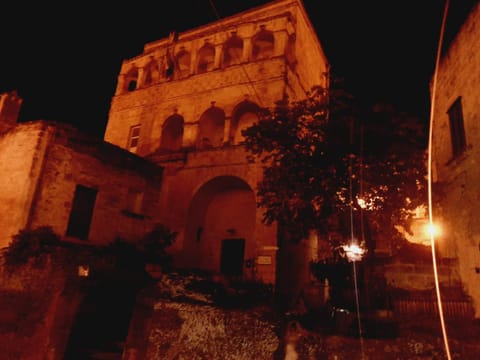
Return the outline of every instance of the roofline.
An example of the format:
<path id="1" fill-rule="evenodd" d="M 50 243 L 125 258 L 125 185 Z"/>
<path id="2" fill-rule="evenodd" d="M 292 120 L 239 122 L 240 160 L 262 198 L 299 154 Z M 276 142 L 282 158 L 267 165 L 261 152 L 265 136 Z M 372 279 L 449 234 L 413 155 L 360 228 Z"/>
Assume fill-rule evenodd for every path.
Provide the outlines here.
<path id="1" fill-rule="evenodd" d="M 218 30 L 212 31 L 211 28 L 214 27 L 225 28 L 230 22 L 236 22 L 238 17 L 243 15 L 244 16 L 253 15 L 270 7 L 280 7 L 294 4 L 299 8 L 302 15 L 311 32 L 315 35 L 316 42 L 318 49 L 322 55 L 326 64 L 329 65 L 329 62 L 323 49 L 319 41 L 318 36 L 307 13 L 302 0 L 274 0 L 265 4 L 254 7 L 243 11 L 217 20 L 185 31 L 179 32 L 178 36 L 183 38 L 192 36 L 196 33 L 200 33 L 208 29 L 210 34 Z M 169 37 L 164 37 L 164 38 L 147 43 L 144 46 L 144 52 L 147 52 L 152 49 L 162 46 L 163 42 L 167 46 L 170 39 Z"/>

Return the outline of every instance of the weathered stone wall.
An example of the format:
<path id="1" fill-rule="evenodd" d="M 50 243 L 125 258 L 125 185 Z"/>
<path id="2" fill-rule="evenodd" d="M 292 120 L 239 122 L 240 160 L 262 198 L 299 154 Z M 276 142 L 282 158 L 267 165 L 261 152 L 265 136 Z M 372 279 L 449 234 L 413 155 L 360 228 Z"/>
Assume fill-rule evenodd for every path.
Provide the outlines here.
<path id="1" fill-rule="evenodd" d="M 183 146 L 192 146 L 195 142 L 198 125 L 198 121 L 203 113 L 212 107 L 212 102 L 225 112 L 226 117 L 230 118 L 233 110 L 238 104 L 247 99 L 261 106 L 269 106 L 282 97 L 285 85 L 283 75 L 286 70 L 284 61 L 278 58 L 262 62 L 231 67 L 213 72 L 195 75 L 191 77 L 170 82 L 166 82 L 130 93 L 116 96 L 112 101 L 108 124 L 105 135 L 105 140 L 122 147 L 127 146 L 130 127 L 138 124 L 142 125 L 141 135 L 138 154 L 147 156 L 159 148 L 162 128 L 168 117 L 176 114 L 181 115 L 186 123 L 193 125 L 185 127 Z"/>
<path id="2" fill-rule="evenodd" d="M 41 123 L 31 123 L 19 125 L 14 129 L 0 136 L 0 215 L 0 248 L 8 246 L 12 236 L 25 227 L 28 222 L 30 211 L 40 172 L 42 166 L 46 143 L 46 127 Z"/>
<path id="3" fill-rule="evenodd" d="M 169 210 L 161 213 L 161 221 L 180 233 L 172 249 L 176 256 L 178 265 L 190 267 L 198 266 L 218 273 L 220 265 L 221 240 L 225 238 L 242 238 L 246 239 L 245 259 L 255 259 L 259 256 L 266 256 L 272 261 L 268 264 L 261 264 L 255 269 L 245 269 L 245 276 L 250 277 L 258 276 L 268 283 L 275 283 L 276 261 L 276 226 L 267 226 L 262 223 L 262 209 L 256 209 L 254 190 L 257 182 L 262 174 L 261 169 L 257 164 L 247 162 L 245 150 L 240 146 L 236 146 L 227 151 L 216 149 L 188 153 L 184 165 L 177 168 L 169 165 L 164 173 L 159 207 Z M 197 238 L 197 231 L 200 226 L 203 230 L 201 239 Z"/>
<path id="4" fill-rule="evenodd" d="M 397 264 L 384 265 L 384 275 L 388 286 L 394 288 L 400 288 L 406 290 L 430 290 L 435 288 L 435 281 L 433 267 L 432 265 L 408 264 L 401 263 Z M 444 265 L 438 265 L 438 279 L 441 286 L 448 287 L 458 286 L 460 282 L 460 277 L 455 267 Z"/>
<path id="5" fill-rule="evenodd" d="M 434 209 L 434 215 L 438 214 L 437 220 L 442 223 L 443 235 L 437 240 L 442 256 L 458 258 L 460 276 L 468 292 L 474 299 L 476 310 L 476 317 L 480 317 L 480 288 L 478 284 L 480 277 L 480 227 L 478 205 L 480 198 L 480 169 L 478 162 L 480 151 L 477 145 L 480 138 L 480 99 L 478 95 L 480 79 L 480 6 L 476 3 L 472 12 L 441 61 L 438 71 L 438 80 L 436 85 L 433 130 L 433 138 L 434 180 L 442 184 L 443 197 L 441 201 L 441 210 Z M 449 108 L 458 97 L 461 97 L 467 146 L 466 151 L 458 157 L 453 157 L 448 114 Z"/>
<path id="6" fill-rule="evenodd" d="M 78 293 L 67 294 L 63 292 L 68 274 L 52 266 L 51 262 L 47 260 L 43 267 L 34 266 L 32 261 L 22 266 L 16 266 L 15 271 L 7 272 L 5 266 L 0 266 L 0 351 L 6 359 L 23 359 L 42 360 L 47 359 L 61 359 L 61 351 L 67 342 L 69 332 L 78 303 L 81 299 Z M 56 349 L 59 353 L 57 357 L 53 356 Z"/>
<path id="7" fill-rule="evenodd" d="M 0 94 L 0 134 L 1 134 L 11 129 L 15 126 L 17 122 L 20 109 L 23 99 L 19 97 L 16 91 Z"/>
<path id="8" fill-rule="evenodd" d="M 328 61 L 307 15 L 302 12 L 298 12 L 297 16 L 295 50 L 296 55 L 294 59 L 298 62 L 295 68 L 295 72 L 300 80 L 301 85 L 306 91 L 310 90 L 312 86 L 321 86 L 328 87 L 328 78 L 330 69 Z M 302 99 L 305 95 L 299 92 L 297 98 Z"/>
<path id="9" fill-rule="evenodd" d="M 95 244 L 106 244 L 118 237 L 128 240 L 137 240 L 153 228 L 158 216 L 157 202 L 160 180 L 161 169 L 126 151 L 84 136 L 74 130 L 52 126 L 49 130 L 50 142 L 36 193 L 35 203 L 32 209 L 32 216 L 29 226 L 33 228 L 44 225 L 51 226 L 56 233 L 65 236 L 77 183 L 98 190 L 88 240 Z M 138 214 L 132 213 L 127 204 L 128 193 L 130 189 L 145 193 L 144 197 L 150 199 Z"/>
<path id="10" fill-rule="evenodd" d="M 235 106 L 246 99 L 263 107 L 272 107 L 275 102 L 287 96 L 292 100 L 303 99 L 313 85 L 327 86 L 328 62 L 304 9 L 295 1 L 282 1 L 251 10 L 211 24 L 145 45 L 144 52 L 138 56 L 123 62 L 115 96 L 112 100 L 105 140 L 127 148 L 130 126 L 142 124 L 140 143 L 137 152 L 143 156 L 158 149 L 162 128 L 169 115 L 180 114 L 187 123 L 195 126 L 185 126 L 184 146 L 193 146 L 200 116 L 214 104 L 225 112 L 228 120 Z M 243 40 L 243 52 L 237 62 L 225 65 L 224 60 L 226 42 L 234 35 Z M 255 36 L 265 31 L 271 33 L 274 47 L 268 55 L 256 57 L 253 49 Z M 173 58 L 184 51 L 189 53 L 189 68 L 185 73 L 168 78 L 164 73 L 166 62 L 173 62 L 175 71 L 179 66 Z M 205 44 L 210 44 L 215 50 L 213 66 L 206 72 L 200 72 L 197 68 L 199 52 Z M 126 83 L 135 80 L 135 91 L 126 91 Z"/>
<path id="11" fill-rule="evenodd" d="M 112 100 L 105 137 L 106 141 L 128 149 L 129 134 L 132 126 L 141 125 L 139 143 L 134 152 L 166 167 L 160 199 L 161 207 L 168 210 L 160 215 L 162 221 L 180 234 L 172 250 L 178 264 L 202 267 L 214 272 L 220 270 L 222 240 L 230 238 L 245 239 L 244 261 L 253 260 L 254 266 L 245 267 L 243 275 L 271 283 L 275 283 L 277 264 L 277 241 L 276 226 L 265 226 L 262 222 L 263 209 L 255 209 L 255 192 L 262 175 L 261 167 L 246 160 L 246 154 L 238 142 L 239 130 L 248 123 L 236 124 L 243 111 L 254 112 L 252 105 L 272 108 L 276 102 L 287 97 L 291 100 L 304 99 L 308 90 L 314 85 L 327 86 L 328 62 L 302 4 L 296 1 L 285 0 L 272 3 L 184 32 L 145 45 L 143 53 L 122 63 L 115 95 Z M 207 150 L 197 148 L 202 118 L 210 109 L 215 109 L 224 118 L 215 120 L 223 125 L 223 137 L 217 146 Z M 181 149 L 167 157 L 161 145 L 166 120 L 173 115 L 181 116 L 183 123 L 181 129 Z M 212 61 L 205 72 L 198 67 L 202 48 L 210 45 Z M 236 37 L 242 45 L 237 58 L 228 60 L 228 41 Z M 257 36 L 263 37 L 262 44 L 256 43 Z M 181 59 L 180 55 L 186 53 L 188 57 Z M 166 69 L 172 69 L 170 77 Z"/>

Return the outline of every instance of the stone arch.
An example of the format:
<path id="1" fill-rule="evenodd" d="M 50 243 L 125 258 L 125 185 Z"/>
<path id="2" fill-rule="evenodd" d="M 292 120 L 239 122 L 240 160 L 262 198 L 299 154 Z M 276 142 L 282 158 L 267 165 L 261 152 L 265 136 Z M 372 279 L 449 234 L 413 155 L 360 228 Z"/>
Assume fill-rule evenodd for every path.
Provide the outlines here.
<path id="1" fill-rule="evenodd" d="M 160 149 L 164 150 L 168 150 L 175 151 L 181 149 L 183 141 L 184 127 L 184 119 L 181 115 L 175 114 L 167 118 L 162 128 L 162 133 L 161 138 Z"/>
<path id="2" fill-rule="evenodd" d="M 250 101 L 246 100 L 238 104 L 234 109 L 232 113 L 230 129 L 229 137 L 229 141 L 233 144 L 239 144 L 243 142 L 244 138 L 241 131 L 249 127 L 259 120 L 259 115 L 260 107 L 256 104 Z"/>
<path id="3" fill-rule="evenodd" d="M 211 70 L 214 68 L 215 56 L 215 48 L 212 44 L 206 43 L 198 52 L 197 56 L 198 60 L 197 65 L 197 73 L 203 73 Z"/>
<path id="4" fill-rule="evenodd" d="M 138 79 L 139 73 L 138 68 L 134 66 L 132 66 L 130 70 L 126 73 L 125 77 L 124 86 L 123 92 L 130 92 L 136 90 L 137 86 Z"/>
<path id="5" fill-rule="evenodd" d="M 186 77 L 191 74 L 190 73 L 191 54 L 187 51 L 183 49 L 177 53 L 177 54 L 175 58 L 176 62 L 176 70 L 175 72 L 177 76 L 177 78 L 182 78 Z"/>
<path id="6" fill-rule="evenodd" d="M 223 145 L 224 138 L 225 118 L 225 112 L 221 109 L 217 107 L 213 106 L 203 113 L 199 121 L 199 125 L 197 141 L 197 147 L 200 149 L 215 147 L 219 147 Z"/>
<path id="7" fill-rule="evenodd" d="M 263 27 L 252 39 L 252 57 L 254 60 L 265 59 L 272 57 L 274 53 L 274 36 L 272 32 L 264 29 Z"/>
<path id="8" fill-rule="evenodd" d="M 224 175 L 215 177 L 201 185 L 194 195 L 188 209 L 185 236 L 184 258 L 187 264 L 191 264 L 192 267 L 214 273 L 222 272 L 222 245 L 227 241 L 233 241 L 245 245 L 233 257 L 235 262 L 240 263 L 242 275 L 249 276 L 243 273 L 245 259 L 254 257 L 255 247 L 255 241 L 254 236 L 256 220 L 256 203 L 254 191 L 243 179 L 235 176 Z"/>
<path id="9" fill-rule="evenodd" d="M 243 54 L 243 40 L 238 36 L 234 33 L 225 43 L 223 47 L 223 66 L 227 67 L 228 66 L 238 64 L 241 62 Z"/>

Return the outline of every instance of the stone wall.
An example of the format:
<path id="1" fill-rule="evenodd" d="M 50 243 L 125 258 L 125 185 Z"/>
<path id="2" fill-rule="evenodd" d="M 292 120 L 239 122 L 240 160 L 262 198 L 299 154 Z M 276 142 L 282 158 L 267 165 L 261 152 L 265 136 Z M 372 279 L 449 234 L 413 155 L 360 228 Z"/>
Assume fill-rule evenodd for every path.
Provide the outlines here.
<path id="1" fill-rule="evenodd" d="M 480 101 L 478 93 L 480 78 L 480 6 L 476 4 L 468 18 L 444 55 L 438 69 L 438 80 L 436 85 L 433 130 L 433 156 L 434 180 L 441 189 L 440 207 L 434 210 L 434 214 L 441 223 L 443 231 L 437 242 L 442 256 L 458 259 L 460 276 L 468 292 L 474 300 L 476 311 L 476 316 L 480 318 L 480 290 L 478 283 L 480 276 L 480 227 L 478 207 L 480 188 L 480 169 L 478 165 L 480 154 L 478 144 L 480 137 Z M 466 139 L 466 150 L 457 156 L 453 155 L 448 112 L 451 106 L 460 96 Z"/>
<path id="2" fill-rule="evenodd" d="M 431 290 L 435 288 L 435 282 L 433 265 L 410 264 L 402 263 L 385 265 L 383 270 L 387 285 L 391 288 L 400 288 L 406 290 Z M 460 285 L 460 277 L 456 268 L 456 267 L 445 265 L 439 265 L 437 271 L 439 278 L 439 283 L 444 287 L 452 287 Z"/>
<path id="3" fill-rule="evenodd" d="M 97 190 L 97 194 L 88 241 L 97 244 L 106 244 L 118 237 L 128 240 L 137 240 L 152 229 L 159 216 L 159 210 L 156 202 L 161 181 L 161 169 L 145 160 L 114 146 L 86 137 L 74 130 L 57 127 L 50 127 L 49 132 L 52 139 L 47 151 L 41 177 L 36 194 L 30 225 L 31 228 L 49 224 L 58 234 L 65 235 L 72 206 L 75 190 L 78 184 Z M 131 190 L 144 194 L 144 206 L 135 213 L 129 206 L 128 199 Z"/>
<path id="4" fill-rule="evenodd" d="M 0 248 L 8 246 L 12 236 L 25 227 L 29 221 L 30 211 L 40 174 L 40 170 L 43 165 L 43 160 L 47 142 L 46 137 L 46 126 L 41 123 L 31 123 L 27 124 L 18 125 L 15 129 L 0 136 L 0 162 L 1 166 L 0 179 L 0 212 L 2 215 L 0 218 Z"/>
<path id="5" fill-rule="evenodd" d="M 151 159 L 166 168 L 160 198 L 162 208 L 168 210 L 160 215 L 161 221 L 180 233 L 172 250 L 175 254 L 177 264 L 185 266 L 199 266 L 214 272 L 220 271 L 222 241 L 234 238 L 245 239 L 244 276 L 272 283 L 276 282 L 277 262 L 277 227 L 262 224 L 263 210 L 255 208 L 257 183 L 262 175 L 261 165 L 248 161 L 239 136 L 240 130 L 256 120 L 258 107 L 273 108 L 276 102 L 283 99 L 302 100 L 313 85 L 328 86 L 329 64 L 301 1 L 282 0 L 270 3 L 200 27 L 180 33 L 173 33 L 168 37 L 145 45 L 142 53 L 122 63 L 115 94 L 112 100 L 104 140 Z M 173 115 L 179 120 L 180 147 L 174 150 L 161 148 L 167 122 Z M 129 139 L 131 127 L 140 126 L 139 146 L 129 147 Z M 210 49 L 211 58 L 207 69 L 200 69 L 198 65 L 206 46 Z M 237 39 L 239 55 L 234 59 L 228 59 L 231 39 Z M 216 140 L 210 148 L 199 146 L 204 137 Z M 204 123 L 206 129 L 216 128 L 211 137 L 201 131 Z M 248 113 L 248 120 L 239 118 Z M 284 281 L 297 281 L 289 278 Z"/>

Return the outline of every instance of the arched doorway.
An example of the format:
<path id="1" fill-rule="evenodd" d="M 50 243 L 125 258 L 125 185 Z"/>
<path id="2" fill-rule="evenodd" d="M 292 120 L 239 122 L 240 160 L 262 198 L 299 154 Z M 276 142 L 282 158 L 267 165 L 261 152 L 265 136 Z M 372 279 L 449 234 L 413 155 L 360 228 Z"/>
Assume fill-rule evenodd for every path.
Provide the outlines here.
<path id="1" fill-rule="evenodd" d="M 256 205 L 254 193 L 250 186 L 242 179 L 232 176 L 219 176 L 209 181 L 200 187 L 192 199 L 189 209 L 185 234 L 185 259 L 191 267 L 214 273 L 222 273 L 227 276 L 245 277 L 249 275 L 245 273 L 245 260 L 254 256 L 255 248 L 255 241 L 254 237 L 256 214 Z"/>

